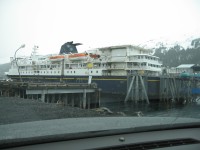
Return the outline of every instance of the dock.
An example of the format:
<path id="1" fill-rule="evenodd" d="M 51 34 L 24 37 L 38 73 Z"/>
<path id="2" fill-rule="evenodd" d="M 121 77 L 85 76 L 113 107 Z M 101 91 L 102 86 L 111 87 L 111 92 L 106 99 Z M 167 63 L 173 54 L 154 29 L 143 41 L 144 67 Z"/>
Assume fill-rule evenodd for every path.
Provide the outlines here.
<path id="1" fill-rule="evenodd" d="M 97 83 L 90 83 L 92 84 L 84 83 L 78 83 L 56 82 L 24 82 L 4 81 L 0 81 L 0 96 L 15 97 L 34 99 L 39 100 L 46 103 L 56 103 L 64 105 L 68 105 L 74 107 L 79 107 L 85 109 L 97 108 L 101 106 L 100 105 L 101 97 L 104 93 L 103 89 L 101 91 Z M 149 104 L 153 101 L 160 101 L 168 103 L 176 102 L 177 103 L 189 103 L 193 101 L 197 97 L 200 95 L 200 78 L 164 75 L 152 77 L 152 76 L 137 74 L 129 74 L 123 85 L 126 89 L 124 87 L 125 95 L 123 93 L 124 99 L 120 100 L 126 102 L 130 101 L 135 103 L 142 102 Z M 112 93 L 109 94 L 112 96 Z"/>
<path id="2" fill-rule="evenodd" d="M 53 83 L 43 83 L 37 82 L 39 83 L 24 82 L 2 81 L 0 83 L 0 96 L 15 97 L 27 99 L 34 99 L 39 100 L 43 102 L 50 103 L 55 103 L 63 105 L 68 105 L 74 107 L 79 107 L 85 109 L 95 108 L 100 106 L 100 94 L 101 90 L 97 88 L 97 84 L 76 83 L 59 83 L 61 82 Z"/>
<path id="3" fill-rule="evenodd" d="M 150 102 L 150 100 L 157 100 L 167 102 L 188 103 L 192 101 L 198 96 L 200 95 L 200 78 L 189 77 L 185 78 L 177 76 L 162 75 L 158 77 L 155 77 L 155 80 L 148 80 L 148 76 L 144 76 L 137 74 L 133 74 L 128 76 L 127 77 L 127 92 L 125 97 L 124 102 L 131 101 L 135 102 L 136 103 L 140 101 L 145 101 L 148 105 Z M 151 85 L 150 87 L 150 83 L 151 81 Z"/>

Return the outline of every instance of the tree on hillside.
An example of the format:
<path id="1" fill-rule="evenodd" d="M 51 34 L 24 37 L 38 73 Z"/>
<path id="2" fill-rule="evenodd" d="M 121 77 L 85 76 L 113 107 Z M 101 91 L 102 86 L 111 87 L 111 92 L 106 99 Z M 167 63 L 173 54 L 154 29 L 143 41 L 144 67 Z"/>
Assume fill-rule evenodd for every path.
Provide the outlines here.
<path id="1" fill-rule="evenodd" d="M 166 47 L 160 47 L 156 49 L 154 55 L 160 58 L 163 63 L 163 66 L 176 67 L 181 64 L 200 64 L 200 58 L 199 60 L 200 52 L 200 37 L 198 42 L 198 40 L 196 40 L 196 44 L 193 43 L 195 43 L 194 40 L 191 44 L 191 45 L 193 44 L 194 45 L 193 48 L 189 48 L 185 49 L 179 45 L 175 45 L 174 47 L 169 48 L 169 50 L 166 50 Z"/>

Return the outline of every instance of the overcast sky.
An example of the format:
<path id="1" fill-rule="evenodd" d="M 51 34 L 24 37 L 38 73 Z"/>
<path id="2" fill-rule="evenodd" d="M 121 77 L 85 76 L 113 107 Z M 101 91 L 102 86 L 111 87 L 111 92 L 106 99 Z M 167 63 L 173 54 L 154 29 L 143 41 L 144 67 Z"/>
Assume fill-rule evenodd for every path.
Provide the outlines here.
<path id="1" fill-rule="evenodd" d="M 31 54 L 33 45 L 37 45 L 40 47 L 39 54 L 59 53 L 61 45 L 68 41 L 71 41 L 83 43 L 84 45 L 78 47 L 79 51 L 88 50 L 86 49 L 122 44 L 145 44 L 148 40 L 167 38 L 173 40 L 179 40 L 185 35 L 200 34 L 200 0 L 0 0 L 0 64 L 3 63 L 9 62 L 9 58 L 13 56 L 16 49 L 22 44 L 26 44 L 26 47 L 18 52 L 17 56 L 27 55 L 27 56 Z"/>

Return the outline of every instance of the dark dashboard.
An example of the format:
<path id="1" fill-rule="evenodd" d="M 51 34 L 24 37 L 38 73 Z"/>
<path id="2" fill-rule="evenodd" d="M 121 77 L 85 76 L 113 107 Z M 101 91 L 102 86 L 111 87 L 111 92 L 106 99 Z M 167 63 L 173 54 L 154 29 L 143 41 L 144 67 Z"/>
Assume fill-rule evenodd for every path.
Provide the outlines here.
<path id="1" fill-rule="evenodd" d="M 32 128 L 29 128 L 29 131 L 34 131 L 33 128 L 40 130 L 41 131 L 37 133 L 43 133 L 37 136 L 22 137 L 15 138 L 11 138 L 12 133 L 8 131 L 7 138 L 5 135 L 3 140 L 1 135 L 0 142 L 0 148 L 5 149 L 28 150 L 37 149 L 46 149 L 50 150 L 57 149 L 65 150 L 67 149 L 71 150 L 86 149 L 95 149 L 102 150 L 100 149 L 113 150 L 140 150 L 150 149 L 167 150 L 182 149 L 180 150 L 189 149 L 200 149 L 200 125 L 199 120 L 193 119 L 189 120 L 179 119 L 172 123 L 174 124 L 167 124 L 163 122 L 160 124 L 158 121 L 162 118 L 150 118 L 152 121 L 145 124 L 136 125 L 137 123 L 133 127 L 133 122 L 139 122 L 142 120 L 150 121 L 146 118 L 141 118 L 127 117 L 121 118 L 109 117 L 105 119 L 101 118 L 86 118 L 85 122 L 81 119 L 71 120 L 60 120 L 62 123 L 67 123 L 73 128 L 70 123 L 70 122 L 74 124 L 74 131 L 70 130 L 63 124 L 62 129 L 64 126 L 66 133 L 65 133 L 53 135 L 44 128 L 45 132 L 40 129 L 38 125 L 33 125 Z M 52 130 L 56 130 L 59 124 L 57 119 L 53 124 L 52 120 L 49 122 L 47 121 Z M 102 126 L 99 130 L 95 130 L 90 122 L 97 121 L 93 124 Z M 87 126 L 88 132 L 82 130 L 86 127 L 86 123 L 91 126 Z M 114 122 L 116 127 L 113 127 L 113 130 L 109 129 L 110 125 L 112 126 Z M 77 126 L 81 126 L 82 125 L 82 129 L 78 130 Z M 171 118 L 164 118 L 169 121 Z M 183 123 L 183 122 L 187 120 L 187 123 Z M 151 126 L 147 126 L 147 124 L 151 124 Z M 1 124 L 0 129 L 3 129 Z M 57 130 L 58 132 L 63 130 Z M 24 125 L 25 131 L 26 129 Z"/>

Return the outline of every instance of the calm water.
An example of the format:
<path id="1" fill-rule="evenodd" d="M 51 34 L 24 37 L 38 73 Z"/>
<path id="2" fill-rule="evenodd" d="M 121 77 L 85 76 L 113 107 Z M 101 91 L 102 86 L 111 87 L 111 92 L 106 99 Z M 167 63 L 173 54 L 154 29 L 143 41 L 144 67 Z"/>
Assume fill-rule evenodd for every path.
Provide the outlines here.
<path id="1" fill-rule="evenodd" d="M 191 103 L 183 105 L 183 104 L 179 105 L 171 104 L 172 105 L 162 103 L 154 102 L 152 102 L 148 105 L 144 103 L 134 104 L 136 103 L 130 102 L 125 103 L 123 102 L 119 102 L 121 98 L 119 96 L 118 98 L 114 97 L 115 98 L 103 98 L 101 102 L 101 107 L 106 107 L 110 109 L 111 111 L 116 112 L 122 112 L 128 115 L 136 115 L 136 111 L 137 112 L 141 111 L 142 112 L 144 116 L 156 116 L 161 117 L 159 116 L 166 117 L 185 117 L 196 118 L 200 118 L 200 100 L 199 100 L 196 102 Z M 107 101 L 112 101 L 110 100 L 116 100 L 116 102 L 109 102 Z"/>

